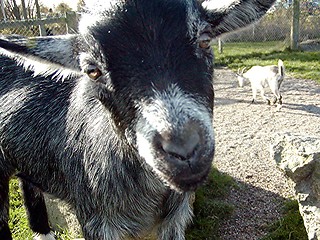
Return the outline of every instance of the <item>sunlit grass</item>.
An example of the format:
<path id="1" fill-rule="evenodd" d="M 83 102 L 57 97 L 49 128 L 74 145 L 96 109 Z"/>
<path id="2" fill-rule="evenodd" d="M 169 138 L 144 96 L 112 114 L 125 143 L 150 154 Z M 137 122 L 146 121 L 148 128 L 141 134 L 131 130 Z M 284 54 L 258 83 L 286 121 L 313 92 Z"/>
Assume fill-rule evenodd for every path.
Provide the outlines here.
<path id="1" fill-rule="evenodd" d="M 10 203 L 9 222 L 9 226 L 12 233 L 13 240 L 33 240 L 33 233 L 29 227 L 27 216 L 23 203 L 22 193 L 19 186 L 19 182 L 17 178 L 13 178 L 10 182 Z M 56 234 L 59 240 L 72 240 L 71 235 L 67 230 L 60 229 Z"/>
<path id="2" fill-rule="evenodd" d="M 33 235 L 28 225 L 27 217 L 23 204 L 22 196 L 21 191 L 19 187 L 19 184 L 18 179 L 15 178 L 10 181 L 10 202 L 9 217 L 10 215 L 9 222 L 9 226 L 13 235 L 13 239 L 16 240 L 25 240 L 32 239 L 32 235 Z"/>
<path id="3" fill-rule="evenodd" d="M 215 62 L 217 66 L 227 66 L 235 71 L 239 68 L 246 67 L 250 67 L 256 65 L 264 65 L 277 64 L 278 59 L 283 59 L 286 69 L 286 74 L 293 77 L 315 80 L 320 83 L 320 52 L 313 52 L 291 51 L 285 48 L 282 42 L 247 42 L 245 43 L 225 43 L 222 54 L 218 53 L 218 49 L 214 45 L 215 55 Z"/>

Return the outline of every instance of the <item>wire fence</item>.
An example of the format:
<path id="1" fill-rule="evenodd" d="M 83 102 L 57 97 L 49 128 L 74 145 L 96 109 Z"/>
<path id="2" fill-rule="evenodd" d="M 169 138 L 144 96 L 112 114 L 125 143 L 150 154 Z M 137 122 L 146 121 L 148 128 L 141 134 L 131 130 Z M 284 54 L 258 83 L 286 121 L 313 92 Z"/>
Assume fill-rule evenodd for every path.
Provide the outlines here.
<path id="1" fill-rule="evenodd" d="M 222 42 L 254 42 L 275 41 L 279 41 L 283 43 L 283 46 L 290 46 L 291 27 L 293 15 L 292 6 L 285 1 L 279 1 L 270 12 L 260 21 L 243 30 L 221 36 Z M 44 19 L 30 20 L 8 21 L 0 20 L 0 34 L 16 34 L 29 37 L 33 36 L 54 35 L 73 33 L 77 31 L 77 27 L 78 15 L 74 12 L 68 13 L 64 16 L 45 17 Z M 301 0 L 300 7 L 299 41 L 302 45 L 306 42 L 316 45 L 316 49 L 320 49 L 320 3 L 317 1 Z"/>
<path id="2" fill-rule="evenodd" d="M 239 31 L 224 35 L 221 38 L 222 42 L 256 42 L 275 41 L 279 41 L 283 43 L 283 46 L 290 46 L 292 22 L 293 14 L 292 7 L 284 5 L 285 6 L 278 6 L 273 9 L 258 22 L 240 31 Z M 308 43 L 316 45 L 320 52 L 320 5 L 310 8 L 301 4 L 300 9 L 299 28 L 298 37 L 300 45 L 304 45 Z"/>
<path id="3" fill-rule="evenodd" d="M 18 35 L 28 37 L 43 36 L 58 35 L 71 34 L 77 32 L 78 19 L 78 15 L 74 12 L 69 12 L 64 15 L 60 16 L 50 17 L 39 19 L 18 20 L 10 21 L 0 21 L 0 35 Z"/>

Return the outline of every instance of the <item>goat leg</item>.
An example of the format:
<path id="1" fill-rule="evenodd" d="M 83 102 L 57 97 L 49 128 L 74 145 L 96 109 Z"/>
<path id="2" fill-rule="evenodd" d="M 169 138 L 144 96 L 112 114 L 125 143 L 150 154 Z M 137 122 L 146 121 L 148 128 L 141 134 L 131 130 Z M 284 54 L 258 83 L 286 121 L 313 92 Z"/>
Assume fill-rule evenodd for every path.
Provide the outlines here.
<path id="1" fill-rule="evenodd" d="M 3 240 L 12 240 L 12 238 L 8 223 L 9 213 L 9 178 L 5 177 L 1 177 L 0 180 L 0 239 Z M 5 175 L 1 172 L 0 171 L 0 175 L 4 176 Z"/>

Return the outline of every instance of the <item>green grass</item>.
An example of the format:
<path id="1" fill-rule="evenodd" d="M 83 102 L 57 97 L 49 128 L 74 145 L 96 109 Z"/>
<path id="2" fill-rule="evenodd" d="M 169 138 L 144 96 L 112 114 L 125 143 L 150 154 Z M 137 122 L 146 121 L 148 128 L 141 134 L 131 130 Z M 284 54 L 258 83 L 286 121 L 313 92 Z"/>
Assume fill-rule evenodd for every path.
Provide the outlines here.
<path id="1" fill-rule="evenodd" d="M 308 240 L 307 234 L 303 224 L 303 220 L 300 214 L 297 201 L 290 200 L 285 203 L 284 209 L 283 207 L 284 216 L 283 218 L 269 226 L 269 234 L 261 240 Z"/>
<path id="2" fill-rule="evenodd" d="M 250 67 L 254 65 L 265 65 L 276 64 L 279 58 L 283 60 L 286 68 L 286 74 L 293 77 L 314 80 L 320 83 L 320 52 L 313 52 L 291 51 L 285 48 L 283 42 L 249 42 L 244 43 L 225 43 L 222 54 L 218 53 L 217 47 L 214 45 L 215 55 L 215 62 L 217 66 L 226 66 L 235 71 L 239 68 L 246 67 Z"/>
<path id="3" fill-rule="evenodd" d="M 19 186 L 19 182 L 17 178 L 10 179 L 9 192 L 10 190 L 10 195 L 9 202 L 10 200 L 9 218 L 9 226 L 12 233 L 13 240 L 32 240 L 33 236 L 33 232 L 30 229 L 28 224 L 27 215 L 23 204 L 22 193 Z M 61 232 L 55 233 L 59 239 L 64 240 L 73 240 L 67 230 L 61 229 Z"/>
<path id="4" fill-rule="evenodd" d="M 19 187 L 19 183 L 17 179 L 15 178 L 10 181 L 10 205 L 9 214 L 10 218 L 9 222 L 9 226 L 13 235 L 13 239 L 18 240 L 25 240 L 32 239 L 32 235 L 33 235 L 30 229 L 29 228 L 26 213 L 23 204 L 21 191 Z"/>
<path id="5" fill-rule="evenodd" d="M 229 176 L 225 174 L 220 173 L 217 169 L 213 168 L 209 176 L 207 183 L 203 186 L 197 190 L 196 195 L 194 206 L 194 210 L 195 216 L 193 225 L 189 228 L 187 232 L 186 239 L 191 240 L 215 240 L 219 239 L 218 233 L 219 225 L 222 219 L 226 218 L 232 214 L 234 207 L 225 203 L 223 200 L 228 193 L 231 187 L 235 185 L 234 180 Z"/>

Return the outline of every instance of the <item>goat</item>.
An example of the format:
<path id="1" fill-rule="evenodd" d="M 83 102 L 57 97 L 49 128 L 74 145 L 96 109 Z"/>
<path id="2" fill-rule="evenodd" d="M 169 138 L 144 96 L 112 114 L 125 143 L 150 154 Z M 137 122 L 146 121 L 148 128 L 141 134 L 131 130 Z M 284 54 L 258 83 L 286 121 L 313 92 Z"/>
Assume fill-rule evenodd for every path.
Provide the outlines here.
<path id="1" fill-rule="evenodd" d="M 260 66 L 254 66 L 244 73 L 246 68 L 242 68 L 241 72 L 239 67 L 237 74 L 239 85 L 241 87 L 243 87 L 245 80 L 249 80 L 251 84 L 253 98 L 252 103 L 256 100 L 257 91 L 259 90 L 264 101 L 266 101 L 270 106 L 271 102 L 265 95 L 265 89 L 267 85 L 268 85 L 275 98 L 272 104 L 276 104 L 278 100 L 280 107 L 282 104 L 282 97 L 280 93 L 280 87 L 283 81 L 285 74 L 285 68 L 282 60 L 280 58 L 278 61 L 278 65 Z"/>
<path id="2" fill-rule="evenodd" d="M 185 240 L 185 230 L 192 218 L 192 209 L 189 202 L 190 195 L 204 182 L 211 168 L 214 153 L 213 114 L 213 55 L 209 42 L 218 35 L 243 27 L 258 19 L 267 11 L 274 1 L 243 0 L 233 2 L 229 6 L 214 8 L 215 1 L 179 0 L 96 0 L 88 3 L 79 23 L 79 34 L 72 35 L 11 40 L 0 39 L 0 172 L 0 240 L 12 240 L 8 222 L 8 183 L 11 176 L 16 175 L 21 179 L 31 229 L 42 239 L 53 239 L 48 222 L 42 192 L 46 192 L 67 202 L 74 208 L 85 238 L 89 240 L 120 240 L 128 238 L 138 239 L 155 229 L 159 240 Z"/>

